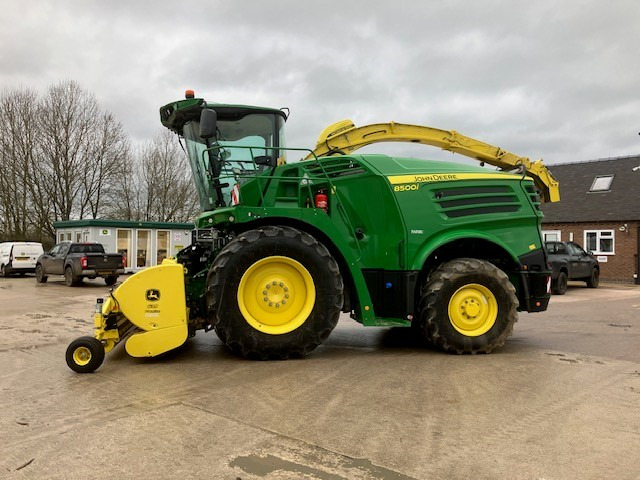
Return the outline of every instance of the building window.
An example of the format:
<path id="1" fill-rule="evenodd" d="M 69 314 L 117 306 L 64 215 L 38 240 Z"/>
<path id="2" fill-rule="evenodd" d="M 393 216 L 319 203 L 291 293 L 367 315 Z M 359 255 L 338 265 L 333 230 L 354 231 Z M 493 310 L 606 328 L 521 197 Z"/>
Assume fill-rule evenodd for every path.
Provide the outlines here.
<path id="1" fill-rule="evenodd" d="M 136 245 L 136 268 L 142 268 L 151 266 L 151 230 L 137 230 Z"/>
<path id="2" fill-rule="evenodd" d="M 160 265 L 164 259 L 168 257 L 169 251 L 169 244 L 170 232 L 166 230 L 157 230 L 156 233 L 156 251 L 157 253 L 156 264 Z"/>
<path id="3" fill-rule="evenodd" d="M 543 236 L 543 240 L 544 242 L 551 241 L 561 241 L 561 231 L 559 230 L 545 230 L 547 231 L 542 231 Z"/>
<path id="4" fill-rule="evenodd" d="M 66 240 L 70 242 L 72 241 L 72 232 L 66 232 Z"/>
<path id="5" fill-rule="evenodd" d="M 63 234 L 62 232 L 58 234 L 58 243 L 62 243 L 64 240 L 64 232 Z"/>
<path id="6" fill-rule="evenodd" d="M 592 230 L 584 232 L 584 243 L 586 250 L 596 254 L 615 254 L 614 245 L 614 230 Z"/>
<path id="7" fill-rule="evenodd" d="M 75 241 L 76 243 L 80 243 L 82 241 L 81 236 L 81 232 L 77 231 L 75 233 Z"/>
<path id="8" fill-rule="evenodd" d="M 614 175 L 604 175 L 602 176 L 596 176 L 591 187 L 589 191 L 592 192 L 603 192 L 610 191 L 610 189 Z"/>
<path id="9" fill-rule="evenodd" d="M 129 267 L 134 267 L 133 261 L 132 234 L 132 230 L 125 230 L 117 229 L 116 236 L 117 234 L 117 252 L 124 256 L 126 260 L 126 265 Z"/>

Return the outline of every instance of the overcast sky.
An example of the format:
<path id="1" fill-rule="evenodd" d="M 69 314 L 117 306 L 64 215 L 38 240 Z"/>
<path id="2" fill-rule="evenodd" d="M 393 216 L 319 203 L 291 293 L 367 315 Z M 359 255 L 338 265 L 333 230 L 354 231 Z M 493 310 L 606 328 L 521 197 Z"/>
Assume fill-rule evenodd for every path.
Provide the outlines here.
<path id="1" fill-rule="evenodd" d="M 357 125 L 389 121 L 422 124 L 460 132 L 533 159 L 542 158 L 550 164 L 640 153 L 640 1 L 400 1 L 200 1 L 24 1 L 0 0 L 0 88 L 28 87 L 43 92 L 52 83 L 71 78 L 96 95 L 104 109 L 114 112 L 135 142 L 144 142 L 160 130 L 158 107 L 181 98 L 188 87 L 209 101 L 291 108 L 288 126 L 288 146 L 312 147 L 322 128 L 335 121 L 350 117 Z M 395 144 L 366 149 L 429 158 L 452 158 L 429 147 Z"/>

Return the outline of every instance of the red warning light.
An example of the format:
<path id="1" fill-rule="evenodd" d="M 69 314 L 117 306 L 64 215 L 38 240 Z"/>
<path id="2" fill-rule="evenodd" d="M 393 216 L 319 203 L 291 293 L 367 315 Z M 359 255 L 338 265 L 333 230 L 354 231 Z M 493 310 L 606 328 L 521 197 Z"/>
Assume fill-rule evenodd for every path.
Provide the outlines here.
<path id="1" fill-rule="evenodd" d="M 185 91 L 185 98 L 188 99 L 194 98 L 195 94 L 193 90 L 188 89 L 188 90 Z"/>

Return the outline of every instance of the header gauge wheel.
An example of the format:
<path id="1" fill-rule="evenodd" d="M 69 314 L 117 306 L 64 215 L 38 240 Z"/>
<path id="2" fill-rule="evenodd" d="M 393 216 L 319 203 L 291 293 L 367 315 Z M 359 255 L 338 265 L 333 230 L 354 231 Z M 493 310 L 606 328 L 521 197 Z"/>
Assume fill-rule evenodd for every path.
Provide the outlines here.
<path id="1" fill-rule="evenodd" d="M 222 250 L 211 267 L 207 281 L 207 302 L 210 322 L 223 342 L 234 351 L 248 358 L 265 359 L 284 359 L 304 356 L 313 350 L 327 338 L 337 323 L 343 300 L 343 283 L 337 263 L 326 248 L 309 234 L 289 227 L 266 227 L 241 234 Z"/>
<path id="2" fill-rule="evenodd" d="M 77 373 L 90 373 L 94 371 L 103 363 L 105 356 L 105 350 L 102 342 L 93 337 L 85 336 L 73 341 L 68 347 L 66 353 L 66 361 L 68 366 Z"/>

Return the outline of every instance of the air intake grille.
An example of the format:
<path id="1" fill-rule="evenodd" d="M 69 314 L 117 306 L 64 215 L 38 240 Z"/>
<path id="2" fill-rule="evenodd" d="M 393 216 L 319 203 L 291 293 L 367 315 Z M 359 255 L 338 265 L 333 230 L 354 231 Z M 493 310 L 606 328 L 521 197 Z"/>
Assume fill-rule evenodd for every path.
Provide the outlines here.
<path id="1" fill-rule="evenodd" d="M 536 190 L 534 186 L 529 184 L 525 186 L 525 189 L 530 198 L 532 203 L 536 209 L 540 210 L 540 197 Z"/>
<path id="2" fill-rule="evenodd" d="M 476 187 L 467 187 L 444 189 L 439 189 L 434 191 L 435 201 L 441 207 L 441 212 L 449 218 L 457 218 L 461 217 L 485 214 L 510 213 L 516 212 L 521 209 L 521 205 L 516 194 L 510 186 L 478 186 Z"/>

